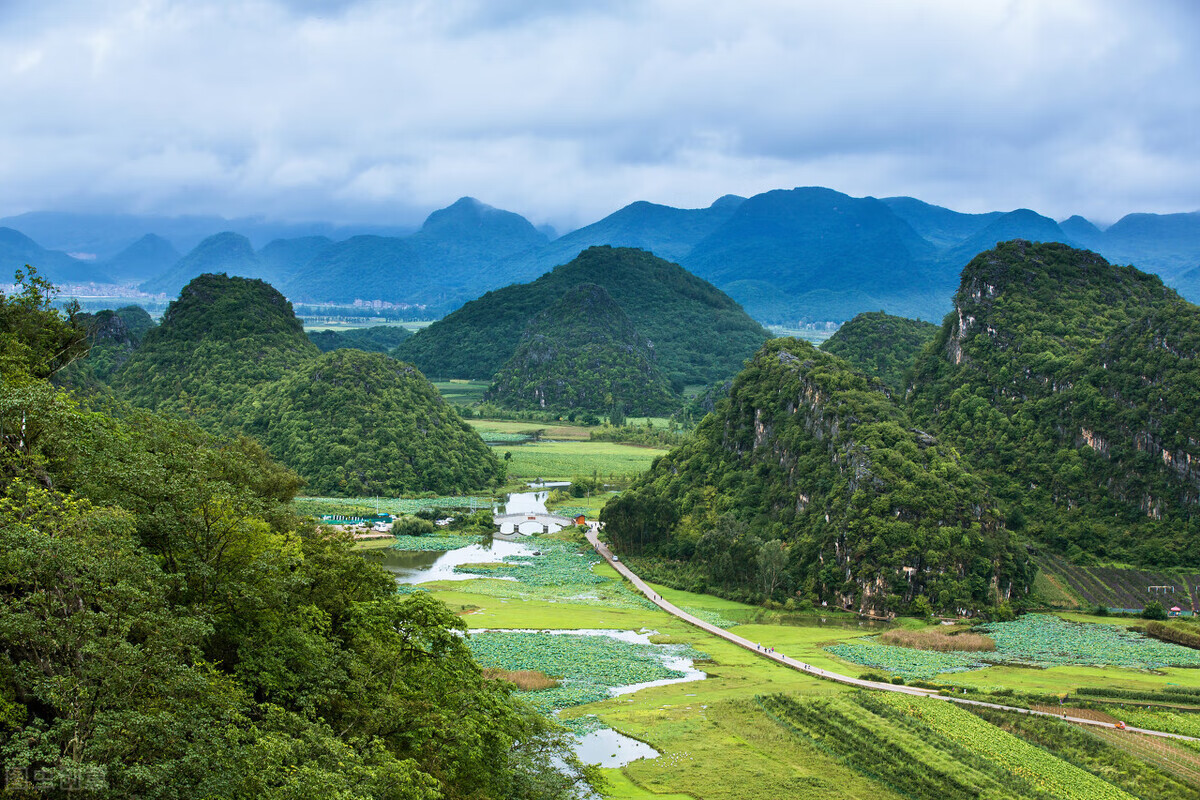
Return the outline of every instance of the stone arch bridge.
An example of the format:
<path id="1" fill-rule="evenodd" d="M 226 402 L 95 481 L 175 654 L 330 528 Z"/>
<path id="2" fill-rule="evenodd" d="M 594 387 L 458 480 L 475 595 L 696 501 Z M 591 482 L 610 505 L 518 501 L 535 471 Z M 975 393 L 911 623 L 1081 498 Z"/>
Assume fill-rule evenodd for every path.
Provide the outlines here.
<path id="1" fill-rule="evenodd" d="M 519 534 L 530 535 L 534 533 L 552 532 L 575 524 L 574 518 L 545 513 L 515 513 L 494 515 L 493 520 L 498 527 L 501 535 L 515 535 Z"/>

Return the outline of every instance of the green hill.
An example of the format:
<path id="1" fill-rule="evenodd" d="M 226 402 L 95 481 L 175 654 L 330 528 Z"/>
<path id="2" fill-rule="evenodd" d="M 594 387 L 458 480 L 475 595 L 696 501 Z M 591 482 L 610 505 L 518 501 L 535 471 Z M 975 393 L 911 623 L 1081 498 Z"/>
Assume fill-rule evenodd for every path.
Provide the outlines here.
<path id="1" fill-rule="evenodd" d="M 653 343 L 659 367 L 673 385 L 715 382 L 733 375 L 768 335 L 730 297 L 678 266 L 639 249 L 590 247 L 569 263 L 558 267 L 529 284 L 514 285 L 486 294 L 412 336 L 394 351 L 398 358 L 415 363 L 424 373 L 441 378 L 489 378 L 512 356 L 528 323 L 573 287 L 584 282 L 602 286 L 632 322 L 637 331 Z"/>
<path id="2" fill-rule="evenodd" d="M 339 331 L 328 330 L 307 332 L 309 339 L 323 352 L 346 348 L 354 348 L 369 352 L 389 352 L 410 336 L 411 332 L 401 326 L 379 326 Z"/>
<path id="3" fill-rule="evenodd" d="M 875 613 L 904 610 L 923 595 L 935 610 L 975 608 L 1025 594 L 1031 575 L 1021 552 L 1010 544 L 1008 532 L 989 503 L 987 488 L 944 444 L 914 428 L 905 411 L 887 396 L 879 382 L 853 370 L 846 362 L 795 338 L 770 340 L 734 381 L 729 395 L 699 425 L 693 439 L 664 456 L 627 491 L 604 506 L 606 531 L 621 552 L 646 553 L 675 562 L 663 570 L 695 577 L 696 588 L 716 589 L 728 594 L 781 600 L 796 595 Z"/>
<path id="4" fill-rule="evenodd" d="M 1011 241 L 978 255 L 963 271 L 954 309 L 915 369 L 910 403 L 913 419 L 962 452 L 991 487 L 1013 525 L 1072 559 L 1091 558 L 1158 566 L 1200 566 L 1200 549 L 1196 548 L 1200 486 L 1200 418 L 1195 414 L 1200 390 L 1200 309 L 1180 298 L 1157 278 L 1130 267 L 1113 266 L 1097 254 L 1064 245 Z"/>
<path id="5" fill-rule="evenodd" d="M 427 491 L 450 494 L 496 485 L 502 481 L 504 469 L 477 433 L 443 400 L 434 387 L 412 366 L 379 354 L 344 348 L 311 359 L 256 393 L 246 412 L 245 430 L 263 442 L 273 456 L 297 471 L 308 482 L 307 493 L 354 496 L 395 495 Z"/>
<path id="6" fill-rule="evenodd" d="M 251 389 L 276 380 L 319 352 L 306 336 L 289 303 L 279 292 L 261 280 L 206 274 L 193 279 L 167 309 L 160 325 L 147 334 L 142 344 L 113 377 L 114 391 L 142 407 L 188 415 L 211 431 L 236 427 L 236 409 Z"/>
<path id="7" fill-rule="evenodd" d="M 484 400 L 509 408 L 560 411 L 583 410 L 605 415 L 615 409 L 624 414 L 650 416 L 666 413 L 678 405 L 665 378 L 656 366 L 653 345 L 636 331 L 631 321 L 602 286 L 582 284 L 567 291 L 560 300 L 537 316 L 522 336 L 514 354 L 498 372 Z"/>
<path id="8" fill-rule="evenodd" d="M 913 367 L 921 349 L 938 333 L 939 327 L 923 321 L 894 316 L 881 312 L 867 312 L 858 315 L 846 323 L 832 336 L 821 345 L 820 349 L 838 356 L 865 373 L 877 377 L 896 395 L 903 395 L 905 374 Z"/>

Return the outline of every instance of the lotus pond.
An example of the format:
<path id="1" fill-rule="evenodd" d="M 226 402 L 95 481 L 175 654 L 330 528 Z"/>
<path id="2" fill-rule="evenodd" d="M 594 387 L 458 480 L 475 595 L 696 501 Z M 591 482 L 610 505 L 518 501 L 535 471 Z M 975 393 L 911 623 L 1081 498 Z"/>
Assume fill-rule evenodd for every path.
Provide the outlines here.
<path id="1" fill-rule="evenodd" d="M 1200 652 L 1145 637 L 1114 625 L 1068 622 L 1050 614 L 1030 614 L 1011 622 L 993 623 L 979 628 L 996 642 L 995 652 L 932 652 L 882 644 L 872 637 L 829 646 L 825 651 L 853 663 L 884 670 L 908 678 L 931 678 L 940 674 L 966 671 L 998 664 L 1013 664 L 1040 667 L 1065 666 L 1107 666 L 1146 670 L 1167 667 L 1200 667 Z"/>
<path id="2" fill-rule="evenodd" d="M 598 630 L 541 631 L 506 630 L 470 631 L 468 644 L 479 665 L 509 670 L 537 670 L 562 681 L 559 687 L 528 692 L 524 695 L 540 710 L 547 713 L 600 700 L 652 686 L 703 679 L 706 675 L 693 667 L 693 661 L 707 657 L 688 645 L 650 643 L 651 632 Z"/>

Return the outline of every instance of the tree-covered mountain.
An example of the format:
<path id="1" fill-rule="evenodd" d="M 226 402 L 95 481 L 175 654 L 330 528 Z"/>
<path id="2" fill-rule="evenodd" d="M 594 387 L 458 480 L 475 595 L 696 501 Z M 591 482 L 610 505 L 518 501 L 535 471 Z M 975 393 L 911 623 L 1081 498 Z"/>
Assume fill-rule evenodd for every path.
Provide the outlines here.
<path id="1" fill-rule="evenodd" d="M 316 494 L 344 496 L 392 496 L 430 491 L 443 494 L 494 486 L 503 481 L 504 469 L 485 443 L 414 367 L 377 353 L 342 348 L 307 361 L 255 393 L 245 412 L 244 430 L 262 442 L 276 459 L 293 467 L 307 482 L 306 491 Z"/>
<path id="2" fill-rule="evenodd" d="M 923 321 L 894 316 L 881 312 L 864 312 L 850 320 L 820 346 L 821 350 L 834 354 L 850 363 L 854 368 L 880 379 L 896 397 L 903 397 L 906 373 L 912 369 L 921 350 L 938 333 L 939 327 Z"/>
<path id="3" fill-rule="evenodd" d="M 283 285 L 289 296 L 297 300 L 349 302 L 358 299 L 375 299 L 424 305 L 433 309 L 449 310 L 487 290 L 533 275 L 517 275 L 496 270 L 495 265 L 506 257 L 544 245 L 548 238 L 520 215 L 491 207 L 472 198 L 462 198 L 451 206 L 432 213 L 418 232 L 406 237 L 358 236 L 322 249 Z"/>
<path id="4" fill-rule="evenodd" d="M 111 258 L 101 262 L 100 267 L 115 280 L 122 282 L 142 282 L 162 275 L 183 257 L 170 242 L 163 238 L 154 234 L 146 234 Z"/>
<path id="5" fill-rule="evenodd" d="M 944 279 L 957 281 L 964 265 L 981 252 L 992 249 L 1000 242 L 1020 239 L 1037 242 L 1056 242 L 1073 244 L 1055 221 L 1028 209 L 1020 209 L 998 216 L 977 232 L 942 254 L 941 261 L 945 265 Z M 948 290 L 953 291 L 953 283 Z"/>
<path id="6" fill-rule="evenodd" d="M 635 329 L 653 343 L 659 368 L 673 385 L 715 382 L 734 374 L 767 336 L 766 331 L 749 317 L 731 298 L 687 271 L 648 252 L 627 248 L 591 247 L 572 261 L 527 284 L 511 286 L 486 294 L 412 336 L 395 351 L 396 356 L 417 365 L 424 373 L 441 378 L 490 378 L 513 354 L 528 323 L 573 287 L 586 282 L 602 286 L 633 323 Z"/>
<path id="7" fill-rule="evenodd" d="M 80 321 L 87 331 L 88 349 L 86 357 L 76 361 L 55 376 L 54 381 L 58 385 L 88 392 L 100 391 L 106 386 L 112 374 L 128 360 L 140 344 L 146 333 L 156 325 L 146 310 L 138 306 L 127 306 L 117 310 L 102 310 L 94 314 L 80 314 Z"/>
<path id="8" fill-rule="evenodd" d="M 1011 524 L 1073 559 L 1094 558 L 1137 564 L 1180 567 L 1200 565 L 1197 540 L 1200 494 L 1200 418 L 1195 414 L 1200 390 L 1200 310 L 1163 285 L 1159 278 L 1130 267 L 1113 266 L 1097 254 L 1063 245 L 1012 241 L 980 254 L 964 270 L 953 313 L 947 317 L 932 347 L 925 349 L 912 378 L 910 408 L 914 421 L 963 453 L 1000 501 Z"/>
<path id="9" fill-rule="evenodd" d="M 377 326 L 339 331 L 327 330 L 307 332 L 309 339 L 323 352 L 346 348 L 353 348 L 369 352 L 388 353 L 412 334 L 408 329 L 398 326 Z"/>
<path id="10" fill-rule="evenodd" d="M 173 295 L 177 293 L 195 277 L 208 273 L 223 273 L 245 278 L 262 278 L 263 268 L 262 262 L 248 239 L 242 235 L 226 231 L 207 238 L 163 273 L 141 284 L 140 289 L 146 292 Z"/>
<path id="11" fill-rule="evenodd" d="M 581 284 L 568 290 L 558 301 L 541 312 L 526 328 L 512 357 L 499 369 L 484 399 L 505 408 L 559 411 L 584 411 L 602 414 L 653 416 L 669 412 L 678 403 L 657 364 L 653 344 L 637 331 L 633 324 L 604 288 L 594 284 Z"/>
<path id="12" fill-rule="evenodd" d="M 95 263 L 76 259 L 62 252 L 47 249 L 19 231 L 9 228 L 0 227 L 0 274 L 11 276 L 28 265 L 33 267 L 46 279 L 54 283 L 84 283 L 88 282 L 107 283 L 112 279 Z"/>
<path id="13" fill-rule="evenodd" d="M 111 385 L 118 394 L 145 408 L 190 416 L 209 430 L 229 430 L 237 428 L 236 409 L 252 389 L 281 378 L 320 351 L 307 338 L 288 301 L 277 290 L 261 280 L 206 273 L 192 280 L 169 306 L 159 326 L 148 333 L 141 346 L 113 376 Z"/>
<path id="14" fill-rule="evenodd" d="M 186 423 L 127 408 L 112 414 L 87 410 L 46 382 L 47 365 L 62 361 L 62 344 L 82 340 L 75 320 L 56 311 L 43 285 L 27 282 L 13 296 L 0 296 L 0 577 L 0 638 L 5 788 L 7 794 L 117 798 L 343 798 L 393 800 L 540 798 L 563 800 L 594 794 L 595 771 L 584 769 L 571 749 L 574 739 L 512 694 L 508 683 L 486 678 L 470 656 L 461 620 L 427 592 L 399 595 L 392 577 L 351 549 L 350 539 L 297 516 L 291 504 L 300 481 L 248 438 L 215 438 Z"/>
<path id="15" fill-rule="evenodd" d="M 881 383 L 852 369 L 848 363 L 795 338 L 770 340 L 735 379 L 729 394 L 700 424 L 691 440 L 662 457 L 626 491 L 606 505 L 602 513 L 608 535 L 622 552 L 645 553 L 675 563 L 667 568 L 678 576 L 693 574 L 697 587 L 777 600 L 797 596 L 876 613 L 928 606 L 949 611 L 990 605 L 1026 593 L 1030 577 L 1024 554 L 1010 543 L 1009 534 L 989 500 L 987 487 L 950 448 L 917 429 Z"/>
<path id="16" fill-rule="evenodd" d="M 309 491 L 340 495 L 385 494 L 432 491 L 451 494 L 493 486 L 503 471 L 480 437 L 442 400 L 433 386 L 412 367 L 382 355 L 341 348 L 321 358 L 285 297 L 262 280 L 206 274 L 191 281 L 168 308 L 159 327 L 152 330 L 110 381 L 115 394 L 143 408 L 174 413 L 191 419 L 209 431 L 227 435 L 249 431 L 260 437 L 274 455 L 310 483 Z"/>

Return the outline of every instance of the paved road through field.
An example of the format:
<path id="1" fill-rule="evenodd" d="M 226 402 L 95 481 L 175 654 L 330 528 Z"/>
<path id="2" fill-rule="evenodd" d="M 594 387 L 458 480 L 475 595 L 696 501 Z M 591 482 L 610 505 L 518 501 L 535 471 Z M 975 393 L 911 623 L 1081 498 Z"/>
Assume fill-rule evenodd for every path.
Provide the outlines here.
<path id="1" fill-rule="evenodd" d="M 937 690 L 864 680 L 819 668 L 762 647 L 756 643 L 690 615 L 660 596 L 622 562 L 615 560 L 610 550 L 598 537 L 597 523 L 592 523 L 585 536 L 599 554 L 615 569 L 661 609 L 705 631 L 783 665 L 814 676 L 858 687 L 899 693 L 1017 713 L 1048 716 L 1074 723 L 1111 728 L 1116 728 L 1115 724 L 1097 720 L 1007 706 L 940 694 Z M 1128 731 L 1167 738 L 1200 741 L 1195 737 L 1147 729 L 1127 727 Z"/>

